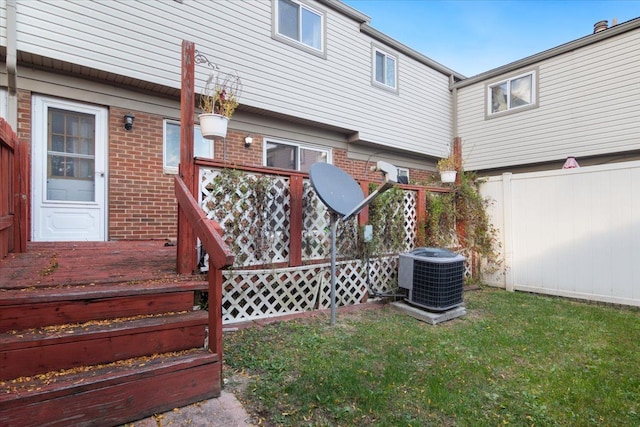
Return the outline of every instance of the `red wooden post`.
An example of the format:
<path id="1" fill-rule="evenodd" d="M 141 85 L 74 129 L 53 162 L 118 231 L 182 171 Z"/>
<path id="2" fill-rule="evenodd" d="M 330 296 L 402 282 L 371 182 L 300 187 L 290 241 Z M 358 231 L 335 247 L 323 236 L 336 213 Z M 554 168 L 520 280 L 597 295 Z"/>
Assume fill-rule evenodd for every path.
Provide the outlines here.
<path id="1" fill-rule="evenodd" d="M 181 124 L 180 157 L 179 173 L 192 195 L 196 196 L 195 179 L 194 148 L 193 133 L 194 129 L 193 120 L 195 109 L 194 91 L 195 65 L 195 48 L 194 43 L 183 40 L 182 47 L 181 109 Z M 178 212 L 177 259 L 177 270 L 179 274 L 191 273 L 196 267 L 196 239 L 192 229 L 180 206 Z"/>
<path id="2" fill-rule="evenodd" d="M 28 228 L 29 194 L 29 168 L 28 163 L 29 159 L 27 151 L 27 144 L 20 141 L 15 133 L 14 136 L 16 149 L 14 155 L 14 169 L 17 173 L 14 206 L 14 252 L 19 253 L 27 253 Z"/>
<path id="3" fill-rule="evenodd" d="M 463 168 L 462 165 L 462 145 L 461 137 L 455 137 L 453 143 L 453 153 L 456 165 L 456 186 L 461 185 L 462 181 Z M 464 248 L 466 245 L 466 225 L 464 221 L 458 221 L 456 227 L 458 238 L 460 245 Z"/>
<path id="4" fill-rule="evenodd" d="M 417 218 L 416 227 L 418 227 L 416 233 L 417 241 L 415 242 L 416 246 L 424 246 L 426 239 L 425 232 L 425 226 L 427 217 L 426 210 L 426 189 L 422 187 L 417 190 Z"/>
<path id="5" fill-rule="evenodd" d="M 220 376 L 221 385 L 222 387 L 223 347 L 222 312 L 222 294 L 223 278 L 222 271 L 211 263 L 209 264 L 208 279 L 209 284 L 208 297 L 208 304 L 209 316 L 208 320 L 209 342 L 209 350 L 219 356 Z"/>
<path id="6" fill-rule="evenodd" d="M 455 137 L 453 142 L 452 153 L 454 158 L 455 164 L 455 170 L 457 171 L 456 178 L 456 184 L 459 185 L 461 181 L 462 165 L 462 154 L 461 137 Z"/>
<path id="7" fill-rule="evenodd" d="M 302 218 L 303 214 L 302 209 L 303 187 L 303 178 L 299 175 L 292 175 L 290 178 L 290 199 L 291 203 L 290 214 L 290 231 L 289 254 L 289 260 L 290 266 L 298 266 L 302 265 L 302 231 L 303 227 L 302 222 Z"/>

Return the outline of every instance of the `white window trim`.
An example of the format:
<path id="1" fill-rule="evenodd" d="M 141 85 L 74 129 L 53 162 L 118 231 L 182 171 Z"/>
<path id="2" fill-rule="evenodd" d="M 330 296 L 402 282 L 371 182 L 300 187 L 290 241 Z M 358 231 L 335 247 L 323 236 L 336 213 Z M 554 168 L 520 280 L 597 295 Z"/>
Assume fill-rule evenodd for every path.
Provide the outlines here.
<path id="1" fill-rule="evenodd" d="M 8 120 L 8 93 L 6 89 L 2 88 L 1 90 L 0 88 L 0 117 L 7 118 Z"/>
<path id="2" fill-rule="evenodd" d="M 272 0 L 272 38 L 279 41 L 325 59 L 326 59 L 326 12 L 310 5 L 306 2 L 298 0 L 289 0 L 295 3 L 299 4 L 301 8 L 304 8 L 320 16 L 321 20 L 321 48 L 317 49 L 302 42 L 284 35 L 279 32 L 278 21 L 278 10 L 279 0 Z"/>
<path id="3" fill-rule="evenodd" d="M 168 166 L 166 165 L 167 157 L 167 142 L 166 138 L 167 134 L 167 124 L 172 124 L 180 126 L 181 124 L 179 120 L 169 119 L 164 119 L 163 122 L 163 173 L 168 174 L 174 174 L 174 175 L 178 173 L 178 167 Z M 211 140 L 210 158 L 214 159 L 214 144 Z M 200 127 L 198 124 L 194 124 L 194 132 L 200 132 Z"/>
<path id="4" fill-rule="evenodd" d="M 263 156 L 262 165 L 267 168 L 267 147 L 269 143 L 279 144 L 284 145 L 295 147 L 299 150 L 300 148 L 326 152 L 327 154 L 326 162 L 332 165 L 332 150 L 330 147 L 305 143 L 303 143 L 285 140 L 273 138 L 269 138 L 265 137 L 263 145 Z M 299 167 L 300 157 L 298 151 L 298 163 L 295 170 L 299 171 Z"/>
<path id="5" fill-rule="evenodd" d="M 538 74 L 538 68 L 521 73 L 512 75 L 506 78 L 488 83 L 485 85 L 485 119 L 500 117 L 532 109 L 537 108 L 539 104 L 538 91 L 539 83 Z M 524 77 L 529 75 L 532 76 L 532 89 L 531 97 L 532 101 L 530 104 L 521 106 L 513 107 L 508 106 L 507 110 L 496 112 L 492 112 L 492 94 L 491 92 L 493 87 Z"/>
<path id="6" fill-rule="evenodd" d="M 383 49 L 376 45 L 372 45 L 371 62 L 372 70 L 371 77 L 372 85 L 398 94 L 399 80 L 399 58 L 397 54 L 390 53 L 388 50 Z M 376 78 L 376 56 L 377 52 L 382 54 L 386 57 L 394 59 L 394 73 L 395 79 L 394 86 L 391 86 L 386 83 L 379 82 Z"/>

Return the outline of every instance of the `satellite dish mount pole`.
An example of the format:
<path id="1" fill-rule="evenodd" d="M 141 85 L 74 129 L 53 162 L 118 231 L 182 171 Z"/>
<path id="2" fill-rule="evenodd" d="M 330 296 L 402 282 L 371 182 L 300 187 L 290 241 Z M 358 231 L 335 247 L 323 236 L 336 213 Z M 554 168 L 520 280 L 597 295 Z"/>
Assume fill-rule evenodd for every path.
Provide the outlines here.
<path id="1" fill-rule="evenodd" d="M 331 326 L 334 326 L 336 322 L 336 235 L 338 220 L 339 219 L 337 214 L 332 212 L 330 215 L 331 241 L 331 286 L 330 290 L 331 308 L 330 312 L 331 314 Z"/>

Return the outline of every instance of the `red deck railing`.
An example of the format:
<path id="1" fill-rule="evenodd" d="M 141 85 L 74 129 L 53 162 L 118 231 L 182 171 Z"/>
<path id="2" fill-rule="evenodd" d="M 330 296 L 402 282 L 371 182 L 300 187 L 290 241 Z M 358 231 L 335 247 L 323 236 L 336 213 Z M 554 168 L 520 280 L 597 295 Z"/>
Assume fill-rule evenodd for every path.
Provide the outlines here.
<path id="1" fill-rule="evenodd" d="M 0 117 L 0 259 L 4 258 L 9 252 L 26 252 L 27 232 L 27 194 L 28 182 L 27 173 L 28 169 L 27 164 L 28 160 L 22 144 L 20 144 L 15 133 L 4 119 Z"/>
<path id="2" fill-rule="evenodd" d="M 204 212 L 198 205 L 188 188 L 180 177 L 175 177 L 175 191 L 179 209 L 190 226 L 193 232 L 200 240 L 203 247 L 210 256 L 208 276 L 208 298 L 209 316 L 208 320 L 209 340 L 209 348 L 213 353 L 218 354 L 221 361 L 223 356 L 222 325 L 222 286 L 223 282 L 222 269 L 233 264 L 234 256 L 232 252 L 221 237 L 222 229 L 218 223 L 207 218 Z M 177 257 L 181 257 L 179 251 Z"/>

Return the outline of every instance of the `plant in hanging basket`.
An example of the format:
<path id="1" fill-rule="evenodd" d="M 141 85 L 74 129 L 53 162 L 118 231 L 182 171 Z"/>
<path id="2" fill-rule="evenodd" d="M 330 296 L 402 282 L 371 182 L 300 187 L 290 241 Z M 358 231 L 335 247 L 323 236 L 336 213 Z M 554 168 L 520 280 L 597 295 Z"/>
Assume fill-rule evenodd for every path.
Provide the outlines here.
<path id="1" fill-rule="evenodd" d="M 199 115 L 201 131 L 204 138 L 212 140 L 215 136 L 226 137 L 228 121 L 235 111 L 239 104 L 238 98 L 241 88 L 241 84 L 239 76 L 232 74 L 217 72 L 210 75 L 199 98 L 199 107 L 203 113 Z"/>
<path id="2" fill-rule="evenodd" d="M 440 173 L 442 183 L 450 183 L 455 181 L 457 172 L 456 169 L 456 162 L 452 154 L 447 157 L 440 159 L 437 163 L 436 167 Z"/>
<path id="3" fill-rule="evenodd" d="M 441 158 L 437 163 L 437 170 L 442 172 L 443 171 L 455 171 L 456 169 L 456 164 L 455 160 L 451 154 L 450 156 L 445 158 Z"/>

